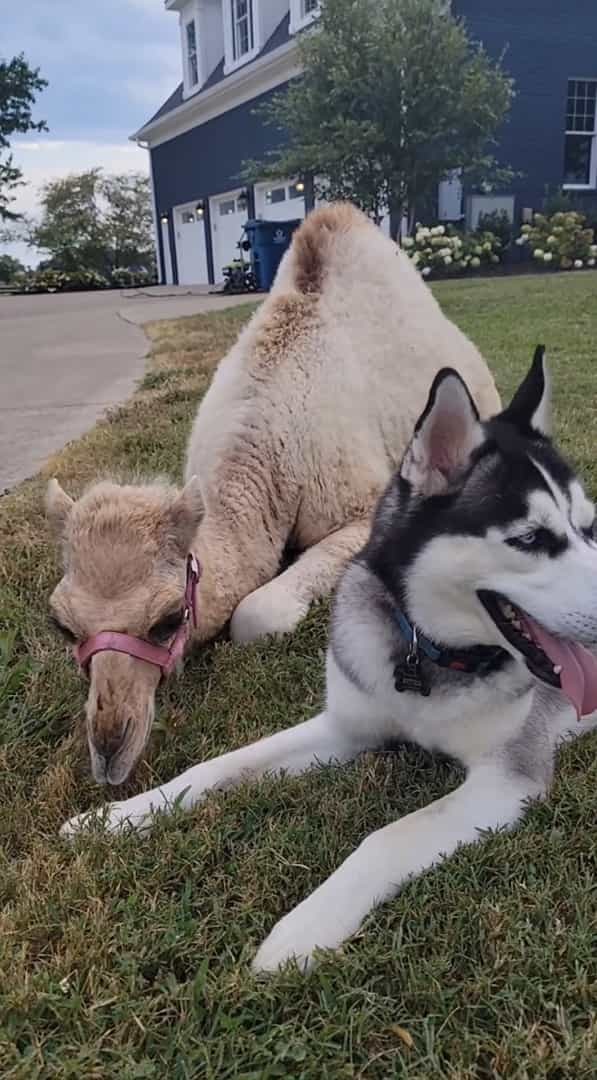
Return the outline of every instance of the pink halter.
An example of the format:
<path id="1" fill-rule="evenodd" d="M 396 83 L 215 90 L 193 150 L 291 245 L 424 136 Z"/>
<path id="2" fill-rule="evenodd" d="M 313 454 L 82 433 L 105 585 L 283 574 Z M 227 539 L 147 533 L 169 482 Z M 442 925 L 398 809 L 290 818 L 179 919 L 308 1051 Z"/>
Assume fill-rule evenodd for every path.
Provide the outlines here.
<path id="1" fill-rule="evenodd" d="M 101 631 L 75 647 L 73 652 L 81 670 L 87 674 L 92 657 L 97 653 L 103 651 L 114 651 L 121 652 L 155 665 L 161 669 L 162 677 L 168 676 L 182 657 L 190 632 L 190 621 L 192 617 L 193 626 L 197 627 L 197 619 L 195 589 L 201 575 L 201 565 L 192 553 L 187 556 L 186 584 L 184 598 L 184 612 L 183 619 L 169 647 L 154 645 L 143 639 L 127 634 L 111 631 Z"/>

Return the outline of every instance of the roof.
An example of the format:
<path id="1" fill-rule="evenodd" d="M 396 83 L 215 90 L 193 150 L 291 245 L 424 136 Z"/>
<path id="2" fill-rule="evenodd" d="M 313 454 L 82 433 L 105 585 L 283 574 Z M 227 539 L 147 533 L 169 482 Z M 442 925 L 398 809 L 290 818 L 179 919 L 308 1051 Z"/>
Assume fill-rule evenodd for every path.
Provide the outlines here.
<path id="1" fill-rule="evenodd" d="M 290 16 L 289 11 L 277 26 L 259 53 L 249 61 L 247 65 L 275 50 L 290 40 L 289 28 Z M 157 111 L 142 127 L 146 127 L 180 106 L 189 97 L 183 99 L 183 86 L 182 81 Z M 223 81 L 226 77 L 224 73 L 224 56 L 217 65 L 199 91 L 191 96 L 193 100 L 200 99 L 202 93 Z"/>

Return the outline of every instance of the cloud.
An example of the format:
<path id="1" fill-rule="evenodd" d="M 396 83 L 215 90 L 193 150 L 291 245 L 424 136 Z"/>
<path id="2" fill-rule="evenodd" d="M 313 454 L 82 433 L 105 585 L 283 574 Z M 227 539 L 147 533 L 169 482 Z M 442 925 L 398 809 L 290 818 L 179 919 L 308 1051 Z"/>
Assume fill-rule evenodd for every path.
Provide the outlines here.
<path id="1" fill-rule="evenodd" d="M 9 57 L 24 51 L 27 61 L 48 80 L 48 87 L 39 94 L 33 110 L 34 118 L 47 120 L 49 135 L 36 134 L 13 141 L 14 158 L 29 184 L 17 191 L 16 210 L 34 215 L 38 206 L 38 189 L 50 179 L 97 166 L 108 172 L 148 169 L 146 153 L 128 142 L 128 136 L 140 128 L 171 93 L 182 77 L 178 16 L 165 10 L 161 0 L 102 0 L 101 4 L 68 0 L 27 0 L 25 4 L 13 5 L 10 20 L 2 19 L 2 54 Z M 20 244 L 10 250 L 28 264 L 38 260 L 34 253 Z"/>

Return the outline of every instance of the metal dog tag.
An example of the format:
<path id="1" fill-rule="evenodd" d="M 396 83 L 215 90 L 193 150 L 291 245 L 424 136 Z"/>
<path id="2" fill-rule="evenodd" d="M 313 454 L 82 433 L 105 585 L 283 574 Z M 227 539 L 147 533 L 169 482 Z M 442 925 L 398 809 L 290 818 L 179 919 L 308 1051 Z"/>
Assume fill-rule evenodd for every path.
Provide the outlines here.
<path id="1" fill-rule="evenodd" d="M 411 645 L 405 659 L 397 664 L 394 671 L 395 687 L 398 692 L 408 692 L 417 693 L 423 696 L 430 696 L 430 687 L 422 672 L 416 630 L 413 626 Z"/>

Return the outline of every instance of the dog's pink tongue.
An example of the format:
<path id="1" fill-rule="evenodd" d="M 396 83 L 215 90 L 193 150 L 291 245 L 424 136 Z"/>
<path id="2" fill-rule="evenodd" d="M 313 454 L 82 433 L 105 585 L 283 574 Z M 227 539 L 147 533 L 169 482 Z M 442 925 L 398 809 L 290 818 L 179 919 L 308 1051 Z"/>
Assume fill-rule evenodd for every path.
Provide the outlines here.
<path id="1" fill-rule="evenodd" d="M 597 709 L 597 660 L 583 645 L 552 636 L 540 625 L 525 614 L 524 620 L 535 642 L 555 665 L 561 667 L 560 678 L 562 691 L 569 699 L 575 708 L 579 719 Z"/>

